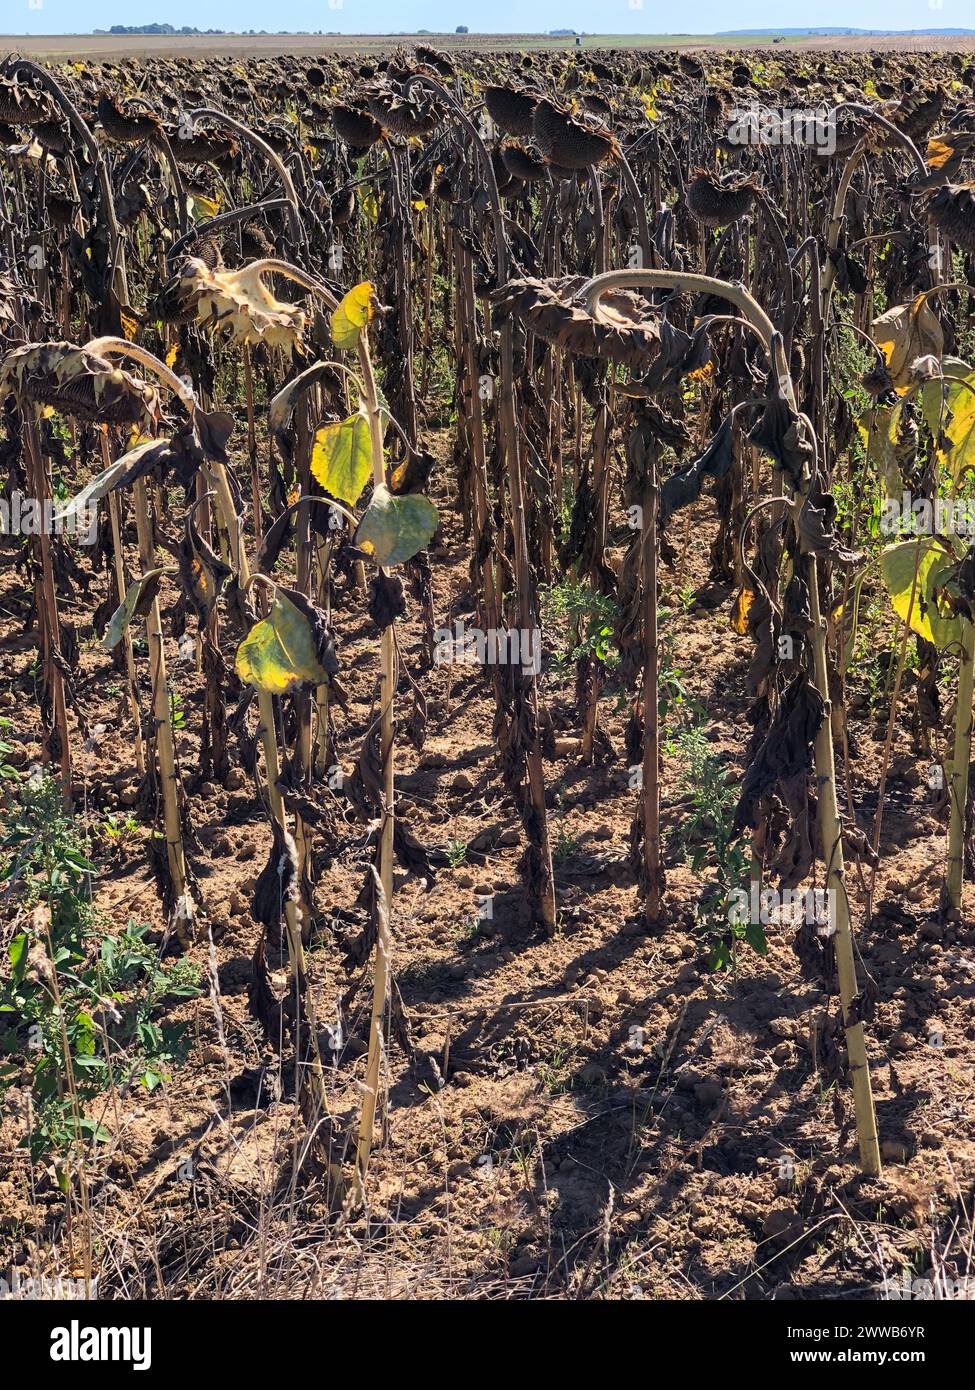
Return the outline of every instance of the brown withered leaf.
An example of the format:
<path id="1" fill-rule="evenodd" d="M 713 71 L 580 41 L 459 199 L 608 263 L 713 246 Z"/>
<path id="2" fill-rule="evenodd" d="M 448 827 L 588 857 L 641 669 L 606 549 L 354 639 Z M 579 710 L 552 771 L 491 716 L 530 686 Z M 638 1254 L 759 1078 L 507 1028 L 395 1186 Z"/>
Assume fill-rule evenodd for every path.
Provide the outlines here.
<path id="1" fill-rule="evenodd" d="M 660 490 L 659 521 L 661 529 L 665 528 L 676 510 L 692 503 L 700 494 L 704 479 L 710 477 L 719 480 L 728 475 L 734 463 L 733 440 L 733 417 L 729 414 L 723 421 L 714 435 L 699 455 L 678 469 L 664 480 Z"/>
<path id="2" fill-rule="evenodd" d="M 396 575 L 379 572 L 368 583 L 368 614 L 380 632 L 406 613 L 406 598 L 402 579 Z"/>
<path id="3" fill-rule="evenodd" d="M 435 456 L 426 451 L 411 451 L 406 459 L 391 470 L 389 478 L 389 491 L 396 496 L 426 492 L 427 484 L 436 464 Z"/>
<path id="4" fill-rule="evenodd" d="M 709 326 L 706 320 L 695 325 L 690 334 L 672 324 L 665 317 L 660 326 L 660 349 L 645 377 L 639 383 L 639 390 L 652 393 L 677 389 L 683 378 L 706 367 L 712 360 L 712 349 L 708 334 Z"/>
<path id="5" fill-rule="evenodd" d="M 778 467 L 786 472 L 794 488 L 801 486 L 805 467 L 812 464 L 814 452 L 811 442 L 806 438 L 799 415 L 789 402 L 777 377 L 772 373 L 768 378 L 766 399 L 762 412 L 748 436 L 750 442 L 771 456 Z"/>
<path id="6" fill-rule="evenodd" d="M 815 824 L 815 804 L 809 794 L 807 772 L 803 770 L 780 782 L 776 793 L 785 808 L 784 824 L 785 832 L 784 843 L 770 866 L 770 875 L 777 877 L 779 889 L 794 888 L 808 877 L 813 867 L 815 857 L 812 838 L 812 828 Z"/>
<path id="7" fill-rule="evenodd" d="M 202 626 L 206 626 L 219 596 L 223 584 L 232 571 L 213 550 L 198 530 L 195 519 L 196 504 L 187 511 L 183 537 L 177 548 L 177 560 L 186 595 L 193 607 Z"/>
<path id="8" fill-rule="evenodd" d="M 850 550 L 842 546 L 833 529 L 837 514 L 837 504 L 831 493 L 811 489 L 800 510 L 799 517 L 799 533 L 801 549 L 842 567 L 855 567 L 864 561 L 863 553 Z"/>
<path id="9" fill-rule="evenodd" d="M 279 944 L 286 903 L 298 900 L 298 856 L 294 838 L 276 820 L 272 819 L 273 840 L 267 863 L 256 880 L 252 900 L 252 914 L 255 920 L 264 926 L 269 940 L 275 946 Z"/>
<path id="10" fill-rule="evenodd" d="M 405 825 L 401 815 L 398 813 L 394 825 L 394 853 L 401 866 L 408 871 L 424 879 L 428 888 L 433 886 L 436 876 L 435 870 L 431 864 L 427 850 Z"/>
<path id="11" fill-rule="evenodd" d="M 363 822 L 367 823 L 381 817 L 385 809 L 385 799 L 383 785 L 382 763 L 380 753 L 380 731 L 378 723 L 362 742 L 352 775 L 346 779 L 344 788 Z"/>
<path id="12" fill-rule="evenodd" d="M 268 959 L 268 945 L 266 936 L 260 935 L 252 960 L 251 978 L 248 993 L 249 1013 L 260 1025 L 266 1040 L 276 1047 L 291 1030 L 291 1020 L 289 1015 L 293 1014 L 293 996 L 290 986 L 291 980 L 286 965 L 278 959 L 273 968 Z"/>
<path id="13" fill-rule="evenodd" d="M 799 673 L 783 693 L 768 732 L 746 771 L 734 823 L 736 829 L 755 828 L 759 822 L 761 799 L 779 785 L 785 784 L 798 775 L 807 773 L 811 765 L 811 750 L 824 715 L 824 700 L 804 673 Z"/>

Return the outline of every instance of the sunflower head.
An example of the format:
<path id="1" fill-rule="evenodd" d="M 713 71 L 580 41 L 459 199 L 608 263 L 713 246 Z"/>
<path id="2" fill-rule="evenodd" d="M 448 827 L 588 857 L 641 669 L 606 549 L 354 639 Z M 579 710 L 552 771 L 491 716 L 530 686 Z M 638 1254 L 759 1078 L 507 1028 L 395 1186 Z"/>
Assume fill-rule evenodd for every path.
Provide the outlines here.
<path id="1" fill-rule="evenodd" d="M 355 149 L 364 150 L 381 140 L 383 133 L 382 125 L 368 111 L 343 103 L 335 103 L 332 108 L 332 116 L 336 132 L 345 143 Z"/>
<path id="2" fill-rule="evenodd" d="M 757 184 L 753 175 L 745 178 L 738 174 L 717 176 L 703 169 L 697 169 L 687 187 L 686 198 L 688 208 L 697 220 L 710 227 L 725 227 L 749 212 L 753 203 Z"/>
<path id="3" fill-rule="evenodd" d="M 591 167 L 610 157 L 619 155 L 619 146 L 609 130 L 597 125 L 588 125 L 546 100 L 540 100 L 536 106 L 533 118 L 533 131 L 536 142 L 548 161 L 567 170 L 579 170 Z"/>
<path id="4" fill-rule="evenodd" d="M 483 93 L 488 112 L 495 125 L 503 132 L 510 135 L 525 136 L 531 135 L 533 130 L 533 119 L 537 98 L 529 93 L 512 87 L 492 85 L 485 88 Z"/>
<path id="5" fill-rule="evenodd" d="M 647 316 L 645 301 L 627 291 L 610 291 L 602 294 L 592 314 L 588 311 L 580 293 L 586 277 L 572 276 L 545 280 L 527 278 L 510 281 L 492 296 L 496 323 L 512 317 L 518 318 L 535 334 L 559 349 L 582 356 L 603 359 L 629 366 L 632 370 L 645 369 L 659 346 L 659 329 L 657 321 Z"/>
<path id="6" fill-rule="evenodd" d="M 160 403 L 157 388 L 86 349 L 66 342 L 44 342 L 24 345 L 10 352 L 0 365 L 0 396 L 12 393 L 19 400 L 47 406 L 86 422 L 136 426 L 147 429 L 156 424 L 160 417 Z"/>
<path id="7" fill-rule="evenodd" d="M 227 333 L 236 341 L 247 343 L 263 342 L 272 347 L 278 347 L 290 354 L 300 345 L 308 316 L 300 306 L 276 300 L 262 279 L 263 266 L 259 261 L 240 270 L 212 269 L 199 257 L 189 257 L 183 264 L 176 289 L 176 297 L 185 315 L 191 314 L 197 323 Z"/>
<path id="8" fill-rule="evenodd" d="M 975 185 L 969 184 L 954 185 L 946 184 L 936 190 L 928 201 L 928 213 L 941 232 L 962 249 L 969 253 L 975 253 Z"/>

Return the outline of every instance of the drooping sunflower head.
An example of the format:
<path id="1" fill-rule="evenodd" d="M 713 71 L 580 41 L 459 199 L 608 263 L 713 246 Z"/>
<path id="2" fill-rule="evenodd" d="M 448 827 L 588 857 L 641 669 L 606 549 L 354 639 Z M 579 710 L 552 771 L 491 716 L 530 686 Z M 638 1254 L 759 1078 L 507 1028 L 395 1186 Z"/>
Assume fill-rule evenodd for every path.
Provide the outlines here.
<path id="1" fill-rule="evenodd" d="M 717 176 L 703 169 L 697 169 L 687 187 L 686 196 L 687 205 L 693 216 L 706 225 L 717 228 L 729 225 L 749 212 L 753 204 L 757 183 L 753 176 L 746 177 L 736 174 Z"/>
<path id="2" fill-rule="evenodd" d="M 160 419 L 160 402 L 157 388 L 82 347 L 65 342 L 45 342 L 24 345 L 11 351 L 0 365 L 0 396 L 12 393 L 20 400 L 51 407 L 84 422 L 151 427 Z"/>
<path id="3" fill-rule="evenodd" d="M 956 185 L 946 184 L 936 190 L 930 198 L 927 205 L 928 213 L 941 232 L 962 249 L 970 253 L 975 253 L 975 185 L 969 184 Z"/>
<path id="4" fill-rule="evenodd" d="M 97 118 L 108 139 L 117 143 L 128 144 L 159 141 L 162 128 L 159 116 L 152 112 L 123 105 L 118 99 L 103 90 L 99 95 L 97 103 Z"/>
<path id="5" fill-rule="evenodd" d="M 368 111 L 338 101 L 332 108 L 332 116 L 336 132 L 345 143 L 354 149 L 361 150 L 368 149 L 382 138 L 383 132 L 382 125 Z"/>
<path id="6" fill-rule="evenodd" d="M 431 93 L 415 88 L 399 88 L 382 83 L 369 92 L 367 99 L 370 112 L 383 128 L 403 137 L 422 137 L 432 133 L 441 122 L 444 114 L 441 105 Z"/>
<path id="7" fill-rule="evenodd" d="M 577 170 L 589 168 L 619 153 L 619 146 L 608 129 L 588 125 L 546 100 L 540 100 L 536 106 L 533 118 L 533 131 L 536 142 L 547 159 L 552 163 L 566 169 Z"/>
<path id="8" fill-rule="evenodd" d="M 300 306 L 276 300 L 262 278 L 266 268 L 259 260 L 237 271 L 209 267 L 202 258 L 189 257 L 182 266 L 175 289 L 175 299 L 185 314 L 193 317 L 197 323 L 228 334 L 236 341 L 247 343 L 263 342 L 272 347 L 278 347 L 291 354 L 300 344 L 309 317 Z"/>
<path id="9" fill-rule="evenodd" d="M 519 136 L 527 136 L 532 134 L 534 113 L 537 102 L 537 97 L 528 92 L 513 87 L 492 85 L 486 87 L 483 93 L 488 112 L 495 125 L 504 133 Z"/>
<path id="10" fill-rule="evenodd" d="M 511 281 L 492 295 L 496 323 L 502 323 L 509 317 L 518 318 L 535 334 L 559 349 L 579 355 L 616 362 L 635 370 L 644 369 L 659 347 L 659 321 L 648 316 L 646 302 L 628 291 L 610 291 L 602 296 L 591 314 L 579 292 L 585 283 L 585 277 L 571 276 L 559 279 L 524 278 Z"/>

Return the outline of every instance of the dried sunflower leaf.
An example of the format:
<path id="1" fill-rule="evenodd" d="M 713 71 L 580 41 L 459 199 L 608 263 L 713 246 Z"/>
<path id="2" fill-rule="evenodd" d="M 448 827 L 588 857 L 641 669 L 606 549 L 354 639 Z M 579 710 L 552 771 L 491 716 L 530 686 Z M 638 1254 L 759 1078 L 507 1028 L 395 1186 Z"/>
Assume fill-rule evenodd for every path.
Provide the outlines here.
<path id="1" fill-rule="evenodd" d="M 914 385 L 909 366 L 919 357 L 931 355 L 940 360 L 944 351 L 944 338 L 941 324 L 928 303 L 926 294 L 920 294 L 911 303 L 895 306 L 873 321 L 870 332 L 871 336 L 883 352 L 890 376 L 899 394 L 903 394 Z"/>
<path id="2" fill-rule="evenodd" d="M 132 454 L 139 451 L 135 450 L 125 455 L 98 474 L 78 493 L 54 514 L 53 520 L 57 524 L 66 523 L 73 524 L 96 503 L 108 494 L 118 483 L 126 472 L 132 458 Z M 139 449 L 145 449 L 147 445 L 141 445 Z"/>
<path id="3" fill-rule="evenodd" d="M 129 586 L 122 602 L 112 615 L 107 626 L 102 645 L 105 650 L 110 651 L 121 641 L 123 634 L 133 619 L 146 613 L 158 592 L 162 576 L 168 572 L 164 566 L 149 571 L 132 582 Z"/>
<path id="4" fill-rule="evenodd" d="M 734 822 L 735 830 L 758 826 L 759 802 L 777 784 L 785 784 L 805 773 L 810 769 L 812 748 L 825 712 L 824 702 L 819 692 L 804 673 L 800 673 L 784 691 L 769 730 L 746 771 Z"/>
<path id="5" fill-rule="evenodd" d="M 778 378 L 772 373 L 769 378 L 764 409 L 747 437 L 750 442 L 771 456 L 777 465 L 787 473 L 794 487 L 801 485 L 806 464 L 811 464 L 814 452 L 811 444 L 804 434 L 800 417 L 788 399 Z"/>
<path id="6" fill-rule="evenodd" d="M 704 478 L 709 476 L 718 479 L 725 477 L 733 465 L 733 418 L 730 414 L 722 422 L 715 434 L 698 456 L 669 476 L 662 484 L 660 494 L 660 525 L 662 529 L 666 527 L 675 511 L 693 502 L 700 494 Z"/>
<path id="7" fill-rule="evenodd" d="M 177 557 L 180 574 L 186 592 L 202 626 L 206 625 L 217 601 L 223 584 L 232 572 L 200 534 L 195 522 L 193 509 L 189 511 L 186 519 L 183 538 L 177 550 Z"/>

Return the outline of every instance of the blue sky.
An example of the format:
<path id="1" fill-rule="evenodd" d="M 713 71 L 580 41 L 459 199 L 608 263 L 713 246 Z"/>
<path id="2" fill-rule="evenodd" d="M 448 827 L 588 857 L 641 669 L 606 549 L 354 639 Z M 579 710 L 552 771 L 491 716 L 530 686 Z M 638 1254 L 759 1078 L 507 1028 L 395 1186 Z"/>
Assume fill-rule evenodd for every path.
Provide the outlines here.
<path id="1" fill-rule="evenodd" d="M 693 6 L 664 5 L 652 0 L 498 0 L 489 5 L 477 0 L 277 0 L 272 6 L 260 0 L 96 0 L 84 5 L 75 0 L 3 0 L 0 28 L 3 32 L 42 34 L 84 32 L 113 25 L 158 22 L 238 31 L 247 29 L 339 31 L 345 33 L 377 33 L 422 29 L 453 31 L 458 24 L 467 24 L 473 32 L 542 32 L 559 27 L 603 33 L 713 32 L 732 29 L 768 29 L 784 23 L 791 27 L 839 26 L 886 29 L 975 28 L 975 13 L 970 0 L 856 0 L 819 0 L 786 13 L 772 0 L 743 0 L 741 6 L 715 0 L 697 0 Z"/>

